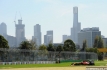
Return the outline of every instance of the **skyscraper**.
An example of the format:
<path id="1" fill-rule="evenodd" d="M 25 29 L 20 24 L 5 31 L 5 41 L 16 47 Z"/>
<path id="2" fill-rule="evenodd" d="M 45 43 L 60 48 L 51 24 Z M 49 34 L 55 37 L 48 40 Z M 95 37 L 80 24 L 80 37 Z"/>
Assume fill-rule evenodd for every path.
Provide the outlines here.
<path id="1" fill-rule="evenodd" d="M 73 27 L 71 29 L 71 39 L 75 42 L 73 43 L 78 43 L 78 33 L 81 29 L 81 24 L 82 23 L 78 22 L 78 7 L 73 7 Z"/>
<path id="2" fill-rule="evenodd" d="M 0 35 L 5 36 L 3 37 L 7 38 L 7 26 L 3 21 L 0 25 Z"/>
<path id="3" fill-rule="evenodd" d="M 101 30 L 100 32 L 98 27 L 94 27 L 90 28 L 85 28 L 78 33 L 78 43 L 82 49 L 83 41 L 86 40 L 87 42 L 87 46 L 91 48 L 93 47 L 94 41 L 96 36 L 100 36 L 101 38 Z"/>
<path id="4" fill-rule="evenodd" d="M 107 48 L 107 38 L 102 38 L 103 42 L 105 48 Z"/>
<path id="5" fill-rule="evenodd" d="M 67 35 L 63 35 L 63 44 L 66 39 L 67 41 L 68 36 Z"/>
<path id="6" fill-rule="evenodd" d="M 53 31 L 51 30 L 46 32 L 48 33 L 45 35 L 44 36 L 44 44 L 47 45 L 50 43 L 53 43 Z"/>
<path id="7" fill-rule="evenodd" d="M 22 23 L 22 19 L 19 19 L 18 22 L 18 24 L 15 24 L 16 28 L 16 39 L 17 45 L 18 47 L 20 43 L 25 40 L 25 27 L 24 29 L 25 25 L 23 24 Z"/>
<path id="8" fill-rule="evenodd" d="M 65 35 L 63 35 L 62 38 L 63 39 L 62 43 L 64 43 L 68 38 L 69 40 L 71 36 Z"/>
<path id="9" fill-rule="evenodd" d="M 7 34 L 7 39 L 9 47 L 16 47 L 16 37 L 8 35 Z"/>
<path id="10" fill-rule="evenodd" d="M 53 30 L 49 30 L 51 31 L 47 31 L 47 35 L 48 43 L 50 42 L 53 43 Z"/>
<path id="11" fill-rule="evenodd" d="M 44 35 L 44 43 L 46 46 L 47 42 L 47 35 Z"/>
<path id="12" fill-rule="evenodd" d="M 34 27 L 34 32 L 33 41 L 35 39 L 37 46 L 40 46 L 41 44 L 41 26 L 38 24 L 37 23 Z"/>

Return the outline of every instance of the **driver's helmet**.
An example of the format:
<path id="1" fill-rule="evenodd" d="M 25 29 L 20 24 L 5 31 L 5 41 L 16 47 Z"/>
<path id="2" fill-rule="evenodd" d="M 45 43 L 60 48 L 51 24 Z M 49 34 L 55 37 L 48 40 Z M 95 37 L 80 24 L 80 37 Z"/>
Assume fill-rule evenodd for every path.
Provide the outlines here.
<path id="1" fill-rule="evenodd" d="M 89 60 L 89 62 L 92 62 L 92 60 Z"/>

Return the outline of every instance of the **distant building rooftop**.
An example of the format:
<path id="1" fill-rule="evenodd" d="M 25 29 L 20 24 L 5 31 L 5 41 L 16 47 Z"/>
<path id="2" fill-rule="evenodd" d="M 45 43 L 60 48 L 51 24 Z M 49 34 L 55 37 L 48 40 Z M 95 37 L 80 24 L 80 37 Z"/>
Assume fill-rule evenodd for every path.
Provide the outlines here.
<path id="1" fill-rule="evenodd" d="M 63 44 L 61 43 L 54 43 L 52 44 L 56 47 L 60 45 L 63 46 Z"/>
<path id="2" fill-rule="evenodd" d="M 94 27 L 90 28 L 82 28 L 84 29 L 80 31 L 82 32 L 89 31 L 99 31 L 99 27 Z"/>

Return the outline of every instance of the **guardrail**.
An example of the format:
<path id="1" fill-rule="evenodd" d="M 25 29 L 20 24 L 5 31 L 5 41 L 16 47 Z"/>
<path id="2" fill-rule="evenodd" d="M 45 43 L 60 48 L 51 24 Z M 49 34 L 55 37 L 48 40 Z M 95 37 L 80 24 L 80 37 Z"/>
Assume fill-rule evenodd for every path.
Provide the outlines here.
<path id="1" fill-rule="evenodd" d="M 27 64 L 54 64 L 56 62 L 54 61 L 26 61 L 22 62 L 18 61 L 19 62 L 0 62 L 0 65 L 14 65 Z"/>

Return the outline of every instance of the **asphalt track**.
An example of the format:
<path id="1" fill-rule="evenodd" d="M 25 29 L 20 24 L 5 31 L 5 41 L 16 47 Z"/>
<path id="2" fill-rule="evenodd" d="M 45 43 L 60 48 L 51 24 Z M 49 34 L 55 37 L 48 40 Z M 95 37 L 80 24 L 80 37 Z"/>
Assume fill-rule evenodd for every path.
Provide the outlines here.
<path id="1" fill-rule="evenodd" d="M 36 68 L 12 68 L 4 69 L 0 69 L 1 70 L 85 70 L 86 67 L 38 67 Z"/>
<path id="2" fill-rule="evenodd" d="M 6 69 L 3 68 L 3 69 L 0 69 L 0 70 L 86 70 L 86 67 L 88 67 L 88 66 L 71 66 L 71 67 L 35 67 L 35 68 L 6 68 Z M 100 66 L 91 66 L 91 67 L 100 67 Z M 101 67 L 107 67 L 107 66 L 101 66 Z M 90 66 L 89 66 L 90 67 Z"/>

